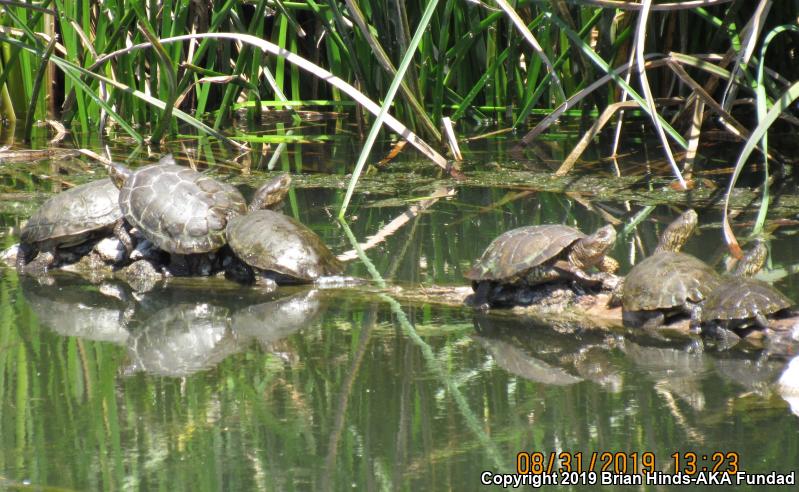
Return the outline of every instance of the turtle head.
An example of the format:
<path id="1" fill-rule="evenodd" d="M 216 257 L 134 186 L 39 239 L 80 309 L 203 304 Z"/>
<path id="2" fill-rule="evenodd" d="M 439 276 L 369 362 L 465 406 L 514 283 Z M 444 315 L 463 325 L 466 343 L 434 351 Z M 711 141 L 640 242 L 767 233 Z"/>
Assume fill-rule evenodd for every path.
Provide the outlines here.
<path id="1" fill-rule="evenodd" d="M 742 277 L 752 277 L 761 270 L 765 263 L 768 255 L 768 250 L 765 242 L 761 239 L 757 239 L 752 246 L 742 258 L 738 262 L 734 271 L 734 275 Z"/>
<path id="2" fill-rule="evenodd" d="M 655 252 L 668 251 L 677 252 L 682 248 L 696 228 L 698 221 L 697 213 L 693 209 L 689 209 L 668 225 L 662 233 L 657 247 Z"/>
<path id="3" fill-rule="evenodd" d="M 291 178 L 290 174 L 282 174 L 268 181 L 256 191 L 249 206 L 250 211 L 270 208 L 279 203 L 284 199 L 290 188 Z"/>
<path id="4" fill-rule="evenodd" d="M 587 268 L 593 266 L 601 266 L 606 252 L 614 245 L 616 238 L 616 232 L 612 225 L 607 225 L 602 227 L 590 235 L 580 240 L 574 247 L 570 256 L 570 259 L 573 264 L 581 268 Z"/>
<path id="5" fill-rule="evenodd" d="M 176 161 L 171 153 L 168 153 L 161 157 L 157 163 L 157 165 L 177 165 Z"/>
<path id="6" fill-rule="evenodd" d="M 117 163 L 111 163 L 108 169 L 109 176 L 116 187 L 121 189 L 124 184 L 131 175 L 132 171 L 124 165 Z"/>

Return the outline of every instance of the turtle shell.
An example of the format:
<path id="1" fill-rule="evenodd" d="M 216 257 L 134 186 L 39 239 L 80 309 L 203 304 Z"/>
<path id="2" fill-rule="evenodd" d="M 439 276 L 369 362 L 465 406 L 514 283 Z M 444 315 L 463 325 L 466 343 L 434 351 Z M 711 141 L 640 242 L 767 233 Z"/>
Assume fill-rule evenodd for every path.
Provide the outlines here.
<path id="1" fill-rule="evenodd" d="M 702 321 L 721 320 L 744 320 L 755 317 L 756 313 L 762 313 L 765 317 L 791 307 L 794 303 L 783 294 L 766 282 L 754 279 L 734 277 L 723 283 L 711 292 L 706 299 L 702 314 Z"/>
<path id="2" fill-rule="evenodd" d="M 688 301 L 695 303 L 703 301 L 721 282 L 720 276 L 709 266 L 700 260 L 690 255 L 678 252 L 662 251 L 643 260 L 632 269 L 625 279 L 622 294 L 622 302 L 625 310 L 633 311 L 667 309 L 682 306 Z"/>
<path id="3" fill-rule="evenodd" d="M 191 169 L 172 164 L 155 164 L 138 169 L 126 180 L 120 191 L 119 204 L 126 219 L 159 248 L 172 253 L 184 254 L 203 253 L 215 250 L 226 243 L 225 231 L 231 217 L 247 213 L 246 200 L 237 189 Z"/>
<path id="4" fill-rule="evenodd" d="M 28 244 L 42 243 L 48 241 L 57 246 L 71 246 L 79 244 L 86 240 L 91 233 L 111 226 L 120 219 L 123 215 L 118 203 L 119 191 L 110 179 L 104 179 L 77 186 L 53 196 L 44 203 L 30 218 L 20 234 L 21 241 Z"/>
<path id="5" fill-rule="evenodd" d="M 495 281 L 510 283 L 522 276 L 531 269 L 544 264 L 561 255 L 577 241 L 587 236 L 583 233 L 571 227 L 558 224 L 548 224 L 522 227 L 505 232 L 492 241 L 483 254 L 475 263 L 471 269 L 464 274 L 466 278 L 476 282 L 485 281 Z"/>
<path id="6" fill-rule="evenodd" d="M 230 220 L 227 230 L 229 245 L 238 258 L 256 269 L 275 272 L 292 278 L 298 281 L 312 281 L 322 276 L 337 275 L 343 271 L 343 266 L 316 234 L 304 225 L 290 217 L 270 210 L 259 210 Z"/>

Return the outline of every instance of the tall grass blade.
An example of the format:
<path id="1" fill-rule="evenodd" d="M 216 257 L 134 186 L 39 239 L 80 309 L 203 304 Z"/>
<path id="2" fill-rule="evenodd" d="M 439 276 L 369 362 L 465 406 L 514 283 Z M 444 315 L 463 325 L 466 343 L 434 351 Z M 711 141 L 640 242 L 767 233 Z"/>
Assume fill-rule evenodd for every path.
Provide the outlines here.
<path id="1" fill-rule="evenodd" d="M 380 109 L 364 144 L 354 170 L 338 215 L 339 219 L 343 219 L 348 205 L 359 177 L 385 118 L 407 70 L 413 60 L 413 57 L 438 3 L 438 0 L 431 0 L 425 10 L 414 35 L 401 62 L 395 77 L 391 84 Z"/>
<path id="2" fill-rule="evenodd" d="M 756 98 L 756 107 L 758 122 L 762 122 L 766 117 L 769 108 L 770 102 L 766 93 L 766 89 L 764 77 L 766 53 L 772 40 L 781 33 L 791 31 L 799 34 L 799 26 L 793 25 L 782 25 L 775 28 L 770 31 L 763 40 L 757 70 L 757 82 L 755 90 Z M 765 222 L 769 204 L 769 171 L 768 148 L 768 136 L 765 132 L 760 142 L 764 157 L 763 165 L 764 169 L 763 183 L 762 188 L 763 191 L 757 217 L 752 231 L 752 235 L 761 235 Z"/>
<path id="3" fill-rule="evenodd" d="M 786 90 L 752 132 L 739 156 L 729 183 L 725 198 L 723 209 L 723 229 L 725 240 L 730 247 L 735 257 L 740 257 L 741 252 L 729 222 L 729 217 L 728 213 L 730 198 L 736 182 L 748 158 L 771 126 L 780 116 L 782 112 L 786 111 L 795 100 L 799 98 L 799 82 L 795 82 Z"/>
<path id="4" fill-rule="evenodd" d="M 687 190 L 688 187 L 675 160 L 661 123 L 661 119 L 658 113 L 648 79 L 644 59 L 646 32 L 647 21 L 651 4 L 651 0 L 643 0 L 641 9 L 639 15 L 639 20 L 636 35 L 636 56 L 638 73 L 649 112 L 656 131 L 661 141 L 662 146 L 673 172 L 683 190 Z"/>
<path id="5" fill-rule="evenodd" d="M 353 0 L 345 0 L 346 5 L 361 33 L 371 48 L 378 62 L 389 75 L 396 78 L 397 71 L 394 67 L 390 59 L 377 38 L 373 36 L 368 27 L 364 16 L 358 4 Z M 401 80 L 401 86 L 404 97 L 414 110 L 414 114 L 419 117 L 429 135 L 436 141 L 441 141 L 441 134 L 429 117 L 421 104 L 405 82 Z"/>
<path id="6" fill-rule="evenodd" d="M 551 75 L 559 94 L 561 101 L 566 99 L 560 79 L 555 68 L 549 59 L 538 41 L 532 33 L 527 27 L 524 22 L 506 0 L 494 0 L 511 20 L 516 27 L 533 49 L 537 56 L 540 58 L 547 68 L 547 72 Z"/>
<path id="7" fill-rule="evenodd" d="M 29 108 L 26 115 L 26 119 L 24 129 L 24 141 L 30 144 L 33 124 L 35 119 L 36 107 L 39 101 L 39 94 L 45 74 L 47 73 L 48 64 L 56 43 L 56 38 L 52 37 L 45 51 L 38 69 L 35 75 L 33 87 L 31 92 Z"/>
<path id="8" fill-rule="evenodd" d="M 352 86 L 335 75 L 304 58 L 267 41 L 247 34 L 225 33 L 199 33 L 160 39 L 162 45 L 196 39 L 225 39 L 234 40 L 255 46 L 263 51 L 282 58 L 346 93 L 366 109 L 376 115 L 380 113 L 380 107 Z M 421 152 L 441 168 L 450 171 L 447 160 L 393 116 L 386 114 L 384 120 L 386 125 L 412 144 Z M 100 58 L 97 62 L 104 62 L 130 52 L 150 47 L 150 43 L 141 43 L 108 54 Z M 217 136 L 217 133 L 203 124 L 204 132 Z M 188 116 L 176 109 L 175 115 Z M 193 118 L 189 118 L 195 123 L 199 123 Z M 186 120 L 191 125 L 192 121 Z"/>

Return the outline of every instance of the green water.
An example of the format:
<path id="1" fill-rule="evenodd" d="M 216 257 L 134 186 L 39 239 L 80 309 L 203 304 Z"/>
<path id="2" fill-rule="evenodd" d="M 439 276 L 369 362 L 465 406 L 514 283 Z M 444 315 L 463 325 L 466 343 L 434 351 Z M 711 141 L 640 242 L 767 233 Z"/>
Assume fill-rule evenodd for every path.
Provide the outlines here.
<path id="1" fill-rule="evenodd" d="M 562 323 L 555 326 L 507 313 L 476 315 L 470 308 L 400 302 L 365 288 L 282 288 L 272 295 L 217 279 L 176 279 L 143 295 L 110 280 L 96 285 L 69 275 L 55 275 L 51 286 L 20 278 L 10 269 L 0 269 L 0 488 L 64 490 L 479 490 L 482 472 L 512 473 L 522 451 L 547 461 L 553 452 L 582 453 L 585 467 L 594 452 L 600 467 L 603 452 L 622 453 L 630 472 L 633 460 L 654 459 L 654 469 L 673 472 L 673 454 L 697 453 L 698 466 L 713 466 L 713 452 L 739 453 L 738 469 L 749 473 L 796 472 L 799 467 L 799 419 L 772 385 L 783 369 L 783 359 L 759 360 L 759 353 L 702 351 L 697 340 L 670 341 L 598 331 L 581 331 Z M 606 223 L 601 213 L 632 216 L 623 203 L 528 190 L 455 186 L 453 196 L 436 202 L 367 253 L 383 277 L 402 286 L 463 285 L 462 273 L 495 235 L 516 226 L 563 221 L 590 231 Z M 386 193 L 357 194 L 350 211 L 353 234 L 362 241 L 431 193 L 437 182 L 434 171 L 421 171 L 421 183 L 399 165 Z M 351 248 L 345 234 L 331 218 L 344 193 L 340 187 L 295 190 L 286 211 L 312 227 L 338 253 Z M 5 246 L 14 242 L 13 229 L 50 190 L 49 180 L 20 180 L 3 174 L 6 188 L 32 199 L 2 208 L 0 238 Z M 776 230 L 768 276 L 795 300 L 799 291 L 792 273 L 799 256 L 790 227 Z M 719 230 L 708 226 L 686 249 L 717 264 L 721 253 Z M 637 230 L 643 246 L 651 252 L 658 229 L 681 209 L 660 206 Z M 631 236 L 621 238 L 613 253 L 628 270 Z M 699 211 L 702 223 L 716 223 L 719 212 Z M 357 261 L 349 265 L 349 274 L 367 276 L 366 268 Z M 343 167 L 344 154 L 323 169 L 330 172 Z"/>

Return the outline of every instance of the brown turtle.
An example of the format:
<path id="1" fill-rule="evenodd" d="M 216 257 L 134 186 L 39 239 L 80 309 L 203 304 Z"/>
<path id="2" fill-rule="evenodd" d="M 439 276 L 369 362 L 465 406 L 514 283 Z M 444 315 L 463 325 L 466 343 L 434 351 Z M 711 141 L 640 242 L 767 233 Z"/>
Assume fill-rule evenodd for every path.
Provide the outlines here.
<path id="1" fill-rule="evenodd" d="M 688 210 L 671 223 L 663 232 L 654 254 L 634 266 L 625 278 L 621 291 L 624 325 L 654 327 L 664 324 L 671 317 L 678 314 L 690 314 L 692 327 L 698 328 L 700 316 L 701 304 L 710 292 L 721 283 L 720 276 L 709 266 L 693 256 L 679 251 L 697 226 L 697 213 L 693 210 Z"/>
<path id="2" fill-rule="evenodd" d="M 571 227 L 558 224 L 547 224 L 522 227 L 505 232 L 490 243 L 482 255 L 464 276 L 471 281 L 476 292 L 473 303 L 485 310 L 493 301 L 495 288 L 511 285 L 533 286 L 562 279 L 568 279 L 590 284 L 599 282 L 584 271 L 594 266 L 602 271 L 612 273 L 618 269 L 618 263 L 605 254 L 615 242 L 616 234 L 612 226 L 606 225 L 589 236 Z"/>
<path id="3" fill-rule="evenodd" d="M 30 218 L 20 234 L 21 241 L 16 264 L 18 270 L 22 273 L 40 274 L 45 272 L 51 265 L 57 261 L 58 251 L 85 243 L 93 238 L 99 238 L 114 231 L 130 253 L 131 247 L 130 239 L 123 225 L 123 215 L 118 203 L 119 192 L 110 180 L 104 179 L 77 186 L 57 194 L 47 200 Z M 33 261 L 28 261 L 38 251 Z"/>
<path id="4" fill-rule="evenodd" d="M 750 278 L 762 268 L 767 257 L 767 248 L 764 242 L 758 241 L 738 263 L 733 274 L 723 277 L 723 281 L 707 297 L 702 312 L 703 333 L 716 333 L 721 330 L 728 331 L 739 331 L 744 328 L 753 327 L 765 330 L 769 327 L 768 318 L 786 311 L 793 306 L 793 302 L 787 297 L 768 283 Z"/>

